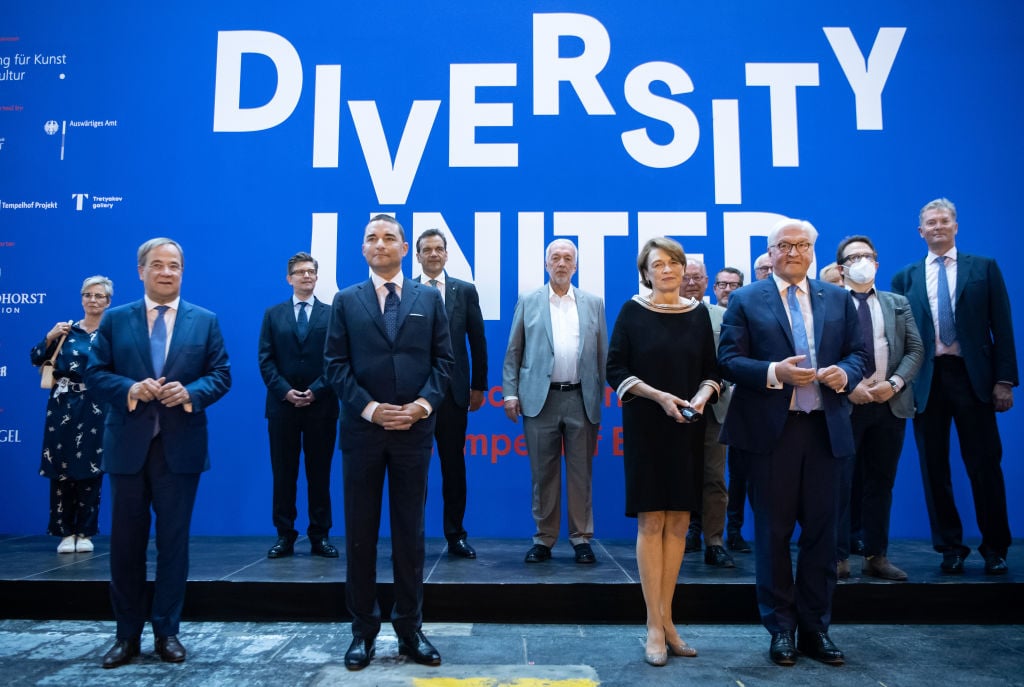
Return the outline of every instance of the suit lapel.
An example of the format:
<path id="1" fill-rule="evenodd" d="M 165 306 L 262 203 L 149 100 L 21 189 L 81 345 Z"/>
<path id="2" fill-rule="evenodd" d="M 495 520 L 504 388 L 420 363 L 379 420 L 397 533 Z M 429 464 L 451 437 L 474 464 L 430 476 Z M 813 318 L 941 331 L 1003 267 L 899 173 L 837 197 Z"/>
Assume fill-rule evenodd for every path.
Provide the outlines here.
<path id="1" fill-rule="evenodd" d="M 795 351 L 795 345 L 793 338 L 791 324 L 782 301 L 781 293 L 778 291 L 776 283 L 773 279 L 767 279 L 767 285 L 763 291 L 763 298 L 766 309 L 774 314 L 790 345 L 793 351 Z"/>
<path id="2" fill-rule="evenodd" d="M 586 295 L 573 287 L 569 287 L 573 289 L 577 311 L 579 330 L 579 336 L 577 356 L 577 369 L 579 369 L 579 361 L 582 360 L 584 347 L 587 337 L 587 327 L 589 320 L 586 315 L 588 303 Z"/>
<path id="3" fill-rule="evenodd" d="M 456 283 L 446 276 L 445 285 L 445 294 L 444 299 L 446 312 L 450 321 L 452 320 L 456 307 L 458 295 L 458 287 Z"/>
<path id="4" fill-rule="evenodd" d="M 954 296 L 954 304 L 959 302 L 970 276 L 970 272 L 974 264 L 971 256 L 958 253 L 957 262 L 957 277 Z"/>
<path id="5" fill-rule="evenodd" d="M 878 299 L 883 317 L 885 338 L 889 344 L 890 353 L 894 352 L 893 342 L 895 341 L 895 310 L 893 302 L 888 294 L 876 290 L 876 295 Z"/>
<path id="6" fill-rule="evenodd" d="M 812 310 L 814 334 L 815 348 L 816 353 L 820 353 L 821 344 L 823 340 L 824 323 L 826 318 L 826 301 L 823 287 L 819 281 L 808 279 L 808 293 Z"/>
<path id="7" fill-rule="evenodd" d="M 374 323 L 378 329 L 382 337 L 387 341 L 387 335 L 384 326 L 383 317 L 375 289 L 372 280 L 368 280 L 359 286 L 358 294 L 358 298 L 366 310 L 369 317 Z"/>
<path id="8" fill-rule="evenodd" d="M 155 372 L 152 366 L 152 358 L 150 352 L 149 330 L 148 323 L 145 300 L 142 299 L 137 302 L 132 315 L 133 325 L 131 329 L 135 341 L 135 345 L 144 363 L 145 368 L 149 370 L 151 375 L 155 377 Z"/>
<path id="9" fill-rule="evenodd" d="M 551 321 L 549 285 L 545 284 L 541 289 L 535 292 L 539 307 L 541 308 L 541 317 L 544 327 L 547 341 L 551 350 L 554 351 L 552 323 Z"/>
<path id="10" fill-rule="evenodd" d="M 420 297 L 420 288 L 435 288 L 433 287 L 425 287 L 411 279 L 407 279 L 403 282 L 398 314 L 398 331 L 400 332 L 406 318 L 411 311 L 414 303 Z M 383 323 L 383 316 L 381 320 Z"/>
<path id="11" fill-rule="evenodd" d="M 170 343 L 164 366 L 164 372 L 166 377 L 167 371 L 171 369 L 183 345 L 182 341 L 189 330 L 191 326 L 191 321 L 194 315 L 194 308 L 183 300 L 179 300 L 179 308 L 176 314 Z"/>

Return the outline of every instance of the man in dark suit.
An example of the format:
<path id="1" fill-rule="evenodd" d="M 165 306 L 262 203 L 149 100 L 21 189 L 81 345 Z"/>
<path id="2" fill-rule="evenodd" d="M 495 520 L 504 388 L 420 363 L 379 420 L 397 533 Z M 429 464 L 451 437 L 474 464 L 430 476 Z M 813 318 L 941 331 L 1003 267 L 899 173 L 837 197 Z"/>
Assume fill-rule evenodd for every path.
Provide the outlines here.
<path id="1" fill-rule="evenodd" d="M 906 421 L 914 412 L 911 383 L 921 366 L 924 349 L 909 303 L 904 296 L 876 289 L 877 253 L 869 236 L 857 235 L 842 240 L 837 249 L 836 263 L 855 302 L 868 357 L 863 379 L 848 395 L 853 407 L 851 418 L 857 455 L 847 461 L 840 493 L 837 563 L 838 578 L 850 577 L 851 521 L 859 522 L 863 543 L 862 574 L 898 581 L 907 580 L 907 574 L 888 560 L 887 555 L 892 493 L 904 441 Z"/>
<path id="2" fill-rule="evenodd" d="M 340 441 L 343 463 L 347 555 L 346 604 L 352 618 L 353 639 L 344 659 L 350 671 L 367 667 L 374 654 L 374 641 L 381 625 L 381 613 L 376 594 L 376 553 L 385 475 L 388 479 L 394 579 L 394 605 L 390 618 L 398 639 L 399 653 L 423 664 L 440 665 L 441 657 L 422 632 L 425 496 L 435 423 L 435 410 L 443 403 L 454 361 L 447 319 L 438 289 L 402 277 L 402 260 L 409 250 L 402 226 L 389 215 L 375 215 L 365 229 L 362 251 L 372 273 L 370 279 L 342 290 L 334 297 L 325 348 L 327 377 L 341 401 Z"/>
<path id="3" fill-rule="evenodd" d="M 843 458 L 855 453 L 846 392 L 859 385 L 866 356 L 853 301 L 843 288 L 807 278 L 817 232 L 809 222 L 787 219 L 776 224 L 767 236 L 773 276 L 733 292 L 723 320 L 718 358 L 723 376 L 736 384 L 721 436 L 722 442 L 737 450 L 746 469 L 755 522 L 756 591 L 762 622 L 771 634 L 770 657 L 778 665 L 793 665 L 798 651 L 829 664 L 841 664 L 845 659 L 828 634 L 836 575 L 835 571 L 837 496 Z M 790 541 L 796 522 L 801 526 L 795 584 L 790 553 Z M 793 640 L 799 629 L 799 645 Z"/>
<path id="4" fill-rule="evenodd" d="M 296 487 L 301 452 L 305 457 L 309 525 L 307 531 L 313 555 L 337 559 L 339 550 L 327 540 L 332 521 L 330 489 L 330 472 L 338 419 L 338 401 L 324 374 L 323 352 L 330 308 L 312 295 L 317 281 L 318 263 L 309 253 L 301 252 L 288 259 L 287 280 L 293 291 L 291 299 L 267 309 L 262 322 L 258 352 L 261 375 L 267 388 L 266 406 L 273 482 L 272 518 L 279 537 L 267 554 L 270 559 L 290 556 L 294 553 L 296 508 Z"/>
<path id="5" fill-rule="evenodd" d="M 146 242 L 138 249 L 138 271 L 145 288 L 144 299 L 106 311 L 90 354 L 86 383 L 95 400 L 109 404 L 104 433 L 102 469 L 108 474 L 112 490 L 111 555 L 111 600 L 117 625 L 115 645 L 103 656 L 103 668 L 115 668 L 128 662 L 140 652 L 140 637 L 145 621 L 150 618 L 155 636 L 155 650 L 163 661 L 184 662 L 187 653 L 177 638 L 188 573 L 189 529 L 200 473 L 209 469 L 206 408 L 226 394 L 231 384 L 229 363 L 216 315 L 179 298 L 184 257 L 180 245 L 168 238 L 155 238 Z M 150 602 L 146 582 L 146 556 L 152 511 L 156 517 L 157 560 L 154 593 Z"/>
<path id="6" fill-rule="evenodd" d="M 994 259 L 958 253 L 954 240 L 958 230 L 956 207 L 949 200 L 942 198 L 927 203 L 921 210 L 919 232 L 929 249 L 926 259 L 910 265 L 893 276 L 892 289 L 908 298 L 925 346 L 924 362 L 914 387 L 916 410 L 914 425 L 934 548 L 943 555 L 941 570 L 948 574 L 962 574 L 969 548 L 963 545 L 963 529 L 953 496 L 949 459 L 950 425 L 955 421 L 963 460 L 972 486 L 977 521 L 983 539 L 978 550 L 984 558 L 986 574 L 1005 574 L 1008 570 L 1005 559 L 1011 540 L 1007 511 L 1005 483 L 1001 466 L 1002 448 L 995 413 L 1008 411 L 1013 405 L 1013 387 L 1018 384 L 1018 370 L 1008 293 L 1000 270 Z"/>
<path id="7" fill-rule="evenodd" d="M 473 284 L 449 276 L 444 269 L 448 258 L 446 237 L 440 230 L 431 228 L 422 233 L 416 240 L 416 257 L 423 271 L 419 281 L 437 288 L 442 295 L 448 319 L 455 362 L 445 400 L 436 412 L 435 438 L 442 473 L 443 495 L 443 524 L 449 555 L 473 559 L 477 553 L 468 542 L 463 522 L 467 497 L 466 474 L 464 451 L 469 412 L 475 412 L 482 406 L 487 388 L 487 356 L 484 323 L 477 292 Z"/>

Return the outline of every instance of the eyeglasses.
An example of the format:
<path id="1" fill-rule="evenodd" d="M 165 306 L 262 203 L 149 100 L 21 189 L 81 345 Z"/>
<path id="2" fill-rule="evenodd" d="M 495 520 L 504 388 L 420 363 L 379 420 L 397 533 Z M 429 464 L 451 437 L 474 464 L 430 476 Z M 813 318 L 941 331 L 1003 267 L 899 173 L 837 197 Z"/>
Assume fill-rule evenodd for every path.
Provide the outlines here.
<path id="1" fill-rule="evenodd" d="M 687 275 L 682 277 L 682 280 L 687 283 L 698 283 L 707 279 L 707 276 L 693 276 Z"/>
<path id="2" fill-rule="evenodd" d="M 755 268 L 755 272 L 758 274 L 767 274 L 772 270 L 771 266 L 760 266 Z"/>
<path id="3" fill-rule="evenodd" d="M 714 287 L 720 289 L 735 289 L 740 288 L 741 284 L 737 282 L 718 281 L 714 283 Z"/>
<path id="4" fill-rule="evenodd" d="M 81 293 L 83 299 L 88 300 L 104 300 L 109 297 L 104 293 Z"/>
<path id="5" fill-rule="evenodd" d="M 290 272 L 290 276 L 316 276 L 317 272 L 315 269 L 297 269 Z"/>
<path id="6" fill-rule="evenodd" d="M 775 248 L 779 250 L 783 254 L 789 254 L 794 247 L 799 254 L 805 254 L 810 250 L 813 245 L 811 242 L 805 241 L 793 243 L 782 241 L 775 244 Z"/>
<path id="7" fill-rule="evenodd" d="M 877 258 L 874 253 L 856 253 L 844 257 L 841 262 L 844 265 L 850 265 L 864 259 L 873 261 Z"/>

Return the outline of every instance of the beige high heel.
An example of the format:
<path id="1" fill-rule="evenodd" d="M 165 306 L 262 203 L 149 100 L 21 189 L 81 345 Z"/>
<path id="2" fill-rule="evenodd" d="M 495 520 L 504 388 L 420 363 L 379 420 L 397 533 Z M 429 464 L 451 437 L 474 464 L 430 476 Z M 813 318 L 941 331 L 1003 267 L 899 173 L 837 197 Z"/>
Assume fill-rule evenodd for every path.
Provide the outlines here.
<path id="1" fill-rule="evenodd" d="M 699 654 L 696 649 L 690 646 L 684 641 L 681 639 L 676 643 L 668 642 L 667 646 L 669 650 L 673 655 L 681 657 L 695 657 Z"/>

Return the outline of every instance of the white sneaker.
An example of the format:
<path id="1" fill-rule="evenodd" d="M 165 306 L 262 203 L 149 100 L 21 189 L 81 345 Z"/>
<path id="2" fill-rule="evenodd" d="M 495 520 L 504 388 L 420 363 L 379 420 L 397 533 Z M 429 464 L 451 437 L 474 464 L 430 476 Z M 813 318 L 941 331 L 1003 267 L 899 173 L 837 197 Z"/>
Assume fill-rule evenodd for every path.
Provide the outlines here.
<path id="1" fill-rule="evenodd" d="M 74 553 L 76 550 L 76 537 L 72 535 L 63 538 L 57 548 L 57 553 Z"/>
<path id="2" fill-rule="evenodd" d="M 75 544 L 76 551 L 80 553 L 88 553 L 94 551 L 94 545 L 88 537 L 79 535 Z"/>

